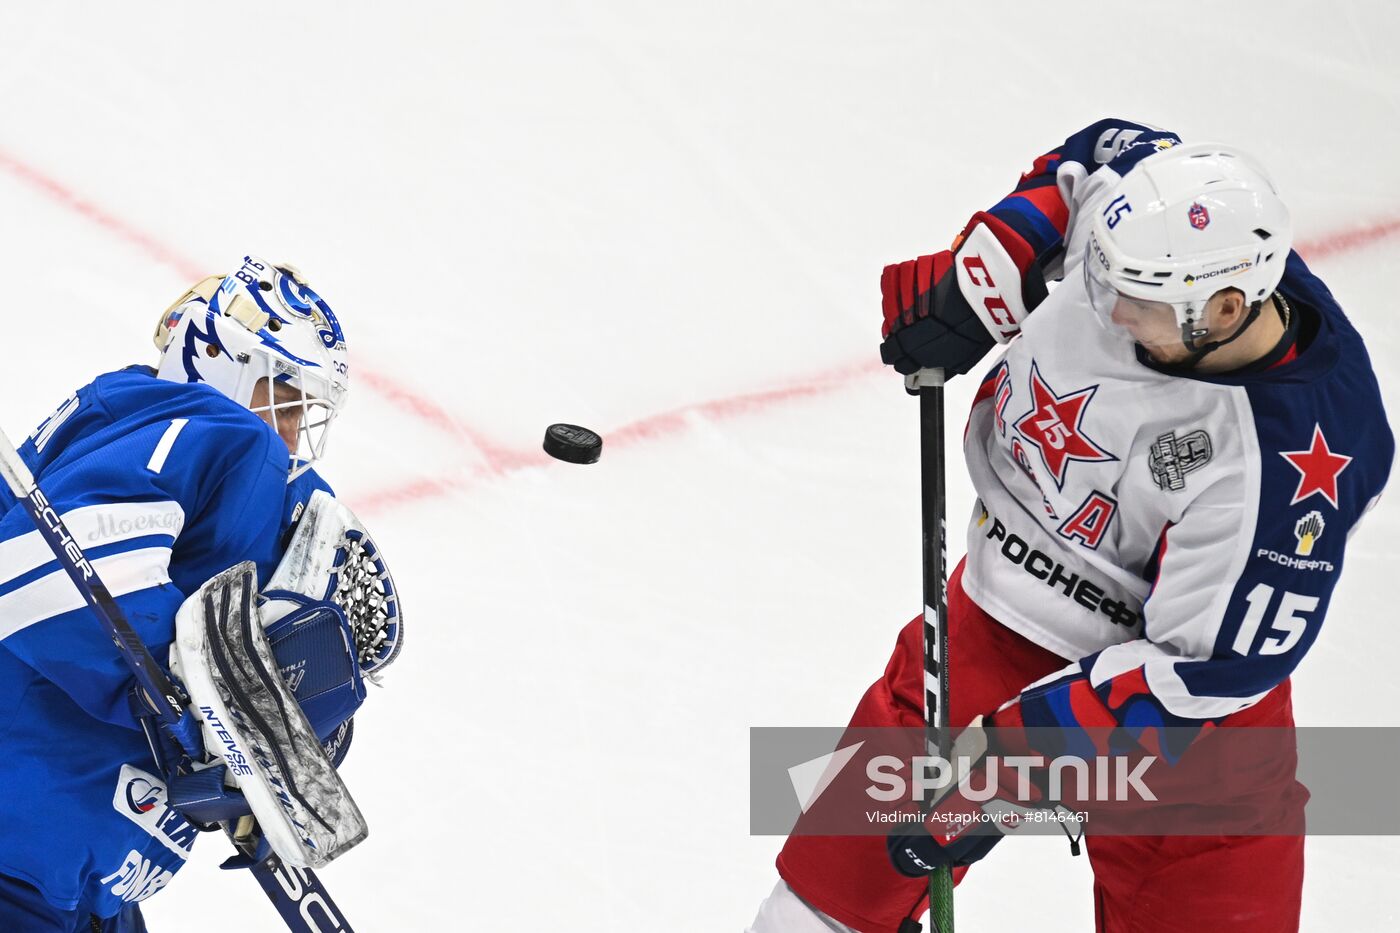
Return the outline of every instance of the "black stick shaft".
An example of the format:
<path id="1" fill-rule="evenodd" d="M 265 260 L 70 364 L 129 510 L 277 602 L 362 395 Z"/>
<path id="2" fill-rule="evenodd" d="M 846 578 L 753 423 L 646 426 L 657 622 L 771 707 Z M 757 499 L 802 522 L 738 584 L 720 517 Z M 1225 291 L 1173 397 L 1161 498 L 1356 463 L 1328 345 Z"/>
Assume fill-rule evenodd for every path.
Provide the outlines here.
<path id="1" fill-rule="evenodd" d="M 928 753 L 948 761 L 951 751 L 949 697 L 946 540 L 946 459 L 944 397 L 941 372 L 924 370 L 919 375 L 924 623 L 925 712 Z M 942 868 L 930 876 L 930 917 L 935 933 L 953 933 L 953 883 L 950 869 Z"/>
<path id="2" fill-rule="evenodd" d="M 946 502 L 943 387 L 927 386 L 920 389 L 922 506 L 923 590 L 925 613 L 925 714 L 930 729 L 942 729 L 941 733 L 930 732 L 930 738 L 941 753 L 948 751 L 951 745 L 947 735 L 949 686 L 947 674 L 946 535 Z"/>
<path id="3" fill-rule="evenodd" d="M 287 865 L 274 855 L 253 866 L 252 873 L 279 914 L 291 933 L 354 933 L 351 927 L 317 876 L 309 869 Z"/>
<path id="4" fill-rule="evenodd" d="M 186 704 L 184 695 L 157 664 L 118 606 L 62 519 L 51 505 L 7 437 L 0 435 L 0 469 L 11 492 L 24 506 L 36 527 L 87 604 L 108 634 L 133 673 L 152 712 L 171 725 L 179 723 L 184 713 Z"/>

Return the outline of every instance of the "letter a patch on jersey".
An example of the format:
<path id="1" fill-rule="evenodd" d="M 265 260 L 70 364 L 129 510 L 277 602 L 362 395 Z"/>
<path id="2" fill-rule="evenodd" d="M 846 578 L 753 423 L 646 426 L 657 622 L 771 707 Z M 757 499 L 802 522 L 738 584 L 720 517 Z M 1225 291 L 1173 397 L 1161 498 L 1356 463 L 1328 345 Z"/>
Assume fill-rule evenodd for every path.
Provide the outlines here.
<path id="1" fill-rule="evenodd" d="M 1058 489 L 1063 489 L 1068 465 L 1073 460 L 1092 462 L 1117 461 L 1117 457 L 1103 449 L 1083 432 L 1082 423 L 1088 404 L 1098 389 L 1097 384 L 1060 397 L 1042 377 L 1037 364 L 1033 363 L 1029 380 L 1033 408 L 1015 422 L 1015 428 L 1027 441 L 1037 447 L 1047 471 L 1054 479 Z"/>
<path id="2" fill-rule="evenodd" d="M 1077 541 L 1092 550 L 1096 550 L 1101 542 L 1118 508 L 1117 501 L 1112 497 L 1095 490 L 1086 499 L 1074 513 L 1057 530 L 1060 535 L 1070 540 Z"/>

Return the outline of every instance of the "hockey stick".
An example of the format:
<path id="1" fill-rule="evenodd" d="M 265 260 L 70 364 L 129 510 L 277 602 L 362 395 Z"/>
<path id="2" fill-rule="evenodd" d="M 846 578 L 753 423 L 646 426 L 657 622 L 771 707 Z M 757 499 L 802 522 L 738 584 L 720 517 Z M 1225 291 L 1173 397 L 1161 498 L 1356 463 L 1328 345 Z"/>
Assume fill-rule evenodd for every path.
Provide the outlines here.
<path id="1" fill-rule="evenodd" d="M 186 716 L 187 698 L 151 655 L 96 572 L 4 432 L 0 430 L 0 470 L 11 493 L 24 505 L 33 523 L 131 669 L 147 707 L 167 725 L 188 753 L 202 748 L 193 718 Z M 292 933 L 353 933 L 312 871 L 283 866 L 275 855 L 251 866 L 251 870 Z M 242 854 L 252 860 L 254 843 L 236 836 L 235 827 L 226 825 L 224 830 Z M 311 913 L 316 907 L 332 925 L 324 927 Z"/>
<path id="2" fill-rule="evenodd" d="M 107 631 L 141 687 L 143 700 L 149 709 L 171 728 L 187 751 L 192 750 L 195 734 L 194 729 L 182 727 L 188 699 L 170 680 L 158 665 L 115 603 L 110 593 L 55 510 L 51 506 L 6 435 L 0 432 L 0 468 L 10 491 L 25 507 L 36 527 L 88 605 Z"/>
<path id="3" fill-rule="evenodd" d="M 947 761 L 951 753 L 951 727 L 949 705 L 946 534 L 944 379 L 941 369 L 924 369 L 906 378 L 907 387 L 918 392 L 920 409 L 922 533 L 922 568 L 924 607 L 923 646 L 924 650 L 926 743 L 929 753 Z M 944 866 L 932 873 L 929 884 L 931 933 L 954 933 L 954 888 L 951 868 Z"/>

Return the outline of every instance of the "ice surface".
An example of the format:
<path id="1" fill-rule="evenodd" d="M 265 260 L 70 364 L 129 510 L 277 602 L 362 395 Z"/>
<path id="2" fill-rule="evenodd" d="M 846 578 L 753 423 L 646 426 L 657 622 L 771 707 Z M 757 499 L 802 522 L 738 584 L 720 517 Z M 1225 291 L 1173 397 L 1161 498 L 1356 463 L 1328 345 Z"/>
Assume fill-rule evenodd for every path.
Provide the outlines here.
<path id="1" fill-rule="evenodd" d="M 1400 219 L 1398 7 L 1380 2 L 1183 4 L 837 2 L 508 2 L 485 3 L 11 4 L 0 10 L 0 192 L 5 304 L 0 424 L 21 435 L 92 373 L 148 358 L 155 316 L 200 274 L 226 270 L 247 250 L 296 262 L 339 312 L 351 341 L 355 399 L 336 431 L 325 472 L 372 529 L 399 581 L 414 642 L 363 711 L 345 775 L 371 826 L 370 839 L 322 873 L 357 930 L 739 931 L 771 887 L 777 839 L 747 836 L 749 726 L 842 724 L 919 603 L 915 406 L 875 363 L 881 265 L 945 246 L 969 214 L 1001 196 L 1037 155 L 1092 119 L 1118 114 L 1252 149 L 1273 171 L 1309 244 Z M 1392 495 L 1355 537 L 1326 631 L 1295 680 L 1302 723 L 1398 724 L 1393 574 L 1400 509 Z M 968 930 L 1089 930 L 1089 865 L 1045 838 L 1001 847 L 958 892 L 959 917 Z M 1395 930 L 1396 840 L 1310 839 L 1304 929 Z M 276 929 L 253 879 L 215 871 L 226 844 L 211 836 L 176 882 L 147 906 L 153 931 Z M 1363 238 L 1315 262 L 1367 338 L 1394 411 L 1399 332 L 1391 292 L 1400 235 Z M 540 460 L 543 427 L 563 419 L 607 435 L 602 463 L 582 468 Z M 972 495 L 957 471 L 949 479 L 954 548 Z M 974 379 L 950 387 L 951 412 L 965 411 Z"/>

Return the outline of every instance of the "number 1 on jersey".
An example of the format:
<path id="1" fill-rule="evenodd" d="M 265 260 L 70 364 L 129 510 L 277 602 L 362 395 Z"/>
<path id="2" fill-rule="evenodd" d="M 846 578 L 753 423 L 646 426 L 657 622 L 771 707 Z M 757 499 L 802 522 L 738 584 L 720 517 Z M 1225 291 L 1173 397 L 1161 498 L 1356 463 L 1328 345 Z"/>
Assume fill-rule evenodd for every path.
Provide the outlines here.
<path id="1" fill-rule="evenodd" d="M 172 420 L 155 448 L 146 468 L 153 473 L 159 474 L 163 468 L 167 458 L 178 436 L 188 421 L 185 417 Z"/>

